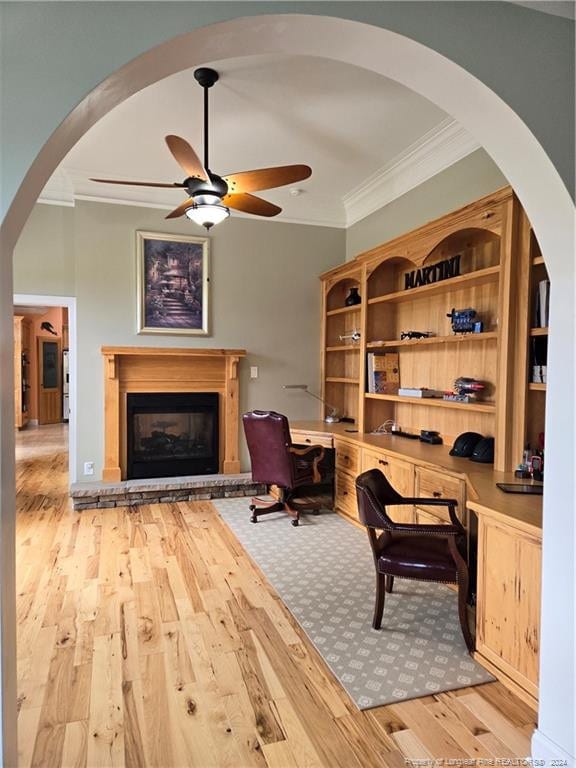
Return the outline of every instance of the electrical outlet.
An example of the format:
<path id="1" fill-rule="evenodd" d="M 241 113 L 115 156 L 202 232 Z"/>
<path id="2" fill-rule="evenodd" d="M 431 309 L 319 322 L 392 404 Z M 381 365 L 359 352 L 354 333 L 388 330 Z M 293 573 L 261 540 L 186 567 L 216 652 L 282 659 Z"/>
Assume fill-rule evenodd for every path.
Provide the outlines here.
<path id="1" fill-rule="evenodd" d="M 90 475 L 94 475 L 94 462 L 90 461 L 88 462 L 84 462 L 84 475 L 86 476 Z"/>
<path id="2" fill-rule="evenodd" d="M 258 367 L 256 366 L 251 366 L 250 369 L 250 378 L 253 379 L 257 379 L 258 377 Z"/>

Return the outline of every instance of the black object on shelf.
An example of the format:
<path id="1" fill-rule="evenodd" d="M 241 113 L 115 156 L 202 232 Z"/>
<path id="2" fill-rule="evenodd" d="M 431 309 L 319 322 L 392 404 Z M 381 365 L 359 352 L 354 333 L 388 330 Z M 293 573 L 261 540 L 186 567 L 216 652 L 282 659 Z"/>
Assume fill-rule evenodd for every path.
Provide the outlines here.
<path id="1" fill-rule="evenodd" d="M 442 439 L 437 431 L 429 430 L 422 430 L 419 437 L 420 441 L 425 442 L 431 444 L 442 444 Z"/>
<path id="2" fill-rule="evenodd" d="M 358 287 L 351 287 L 349 295 L 345 298 L 345 306 L 352 306 L 357 305 L 361 303 L 361 298 L 358 292 Z"/>

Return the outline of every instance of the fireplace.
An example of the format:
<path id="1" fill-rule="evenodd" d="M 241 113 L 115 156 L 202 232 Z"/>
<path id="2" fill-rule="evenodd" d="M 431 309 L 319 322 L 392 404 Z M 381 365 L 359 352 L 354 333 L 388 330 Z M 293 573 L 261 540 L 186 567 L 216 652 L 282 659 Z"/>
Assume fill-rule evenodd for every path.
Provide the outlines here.
<path id="1" fill-rule="evenodd" d="M 131 479 L 211 474 L 219 473 L 219 442 L 218 393 L 205 393 L 201 392 L 169 393 L 128 393 L 127 398 L 127 479 Z"/>

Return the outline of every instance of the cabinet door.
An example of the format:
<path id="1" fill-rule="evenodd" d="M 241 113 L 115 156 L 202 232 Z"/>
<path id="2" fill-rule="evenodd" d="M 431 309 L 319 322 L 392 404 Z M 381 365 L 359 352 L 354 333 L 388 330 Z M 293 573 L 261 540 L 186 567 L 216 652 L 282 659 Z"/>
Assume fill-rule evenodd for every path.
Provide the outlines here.
<path id="1" fill-rule="evenodd" d="M 541 540 L 524 532 L 497 522 L 484 516 L 479 518 L 478 576 L 477 643 L 478 652 L 500 669 L 533 696 L 537 697 L 539 649 L 541 556 Z"/>
<path id="2" fill-rule="evenodd" d="M 362 455 L 362 470 L 366 471 L 375 468 L 381 470 L 395 490 L 403 496 L 410 497 L 414 496 L 414 467 L 411 463 L 401 460 L 386 453 L 364 449 Z M 413 506 L 390 506 L 386 508 L 390 517 L 396 522 L 414 522 Z"/>

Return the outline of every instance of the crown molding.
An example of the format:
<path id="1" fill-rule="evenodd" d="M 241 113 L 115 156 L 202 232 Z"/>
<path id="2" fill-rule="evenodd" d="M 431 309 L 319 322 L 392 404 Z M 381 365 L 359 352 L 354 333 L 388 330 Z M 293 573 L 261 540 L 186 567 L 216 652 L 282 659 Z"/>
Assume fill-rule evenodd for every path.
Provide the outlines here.
<path id="1" fill-rule="evenodd" d="M 278 223 L 293 223 L 344 229 L 354 224 L 408 192 L 478 149 L 480 145 L 469 133 L 450 117 L 432 129 L 342 198 L 343 207 L 342 214 L 315 218 L 283 217 L 269 221 Z M 118 187 L 101 185 L 103 194 L 94 194 L 94 187 L 88 178 L 103 175 L 69 168 L 60 168 L 50 179 L 38 200 L 39 203 L 68 206 L 74 206 L 76 200 L 116 205 L 124 205 L 171 211 L 176 205 L 160 198 L 158 192 L 145 194 L 140 188 L 132 197 L 124 187 L 120 197 Z M 240 212 L 235 212 L 235 217 L 252 218 Z"/>
<path id="2" fill-rule="evenodd" d="M 451 118 L 447 118 L 424 135 L 388 163 L 343 197 L 347 228 L 400 197 L 478 149 L 482 146 L 462 127 Z"/>

